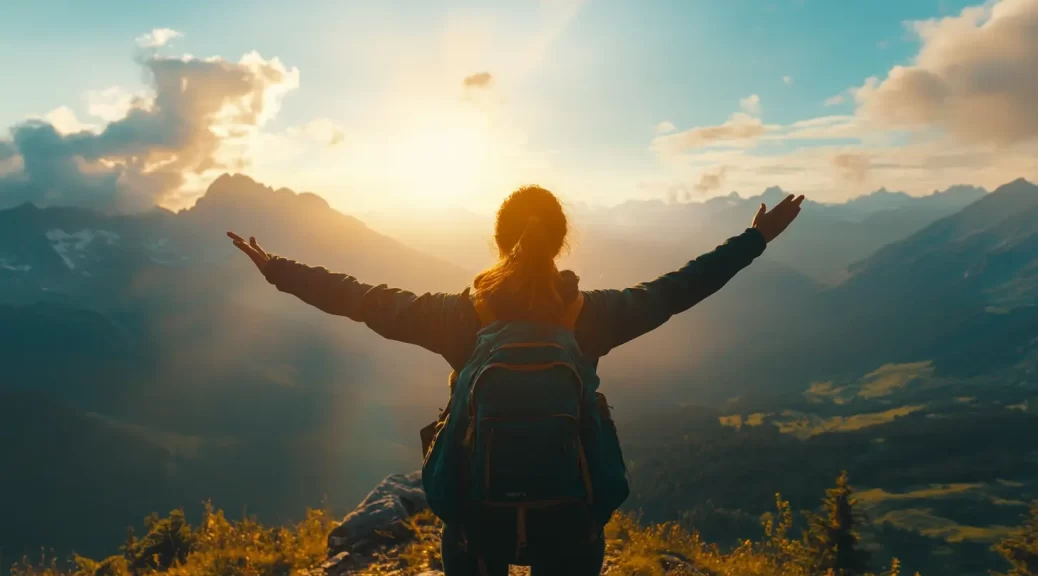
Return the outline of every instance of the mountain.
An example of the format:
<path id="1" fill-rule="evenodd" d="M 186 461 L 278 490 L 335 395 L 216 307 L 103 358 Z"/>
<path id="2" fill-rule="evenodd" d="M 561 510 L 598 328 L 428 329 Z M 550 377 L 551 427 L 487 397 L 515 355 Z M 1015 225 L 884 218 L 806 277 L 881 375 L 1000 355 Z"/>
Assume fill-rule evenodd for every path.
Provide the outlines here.
<path id="1" fill-rule="evenodd" d="M 867 257 L 884 245 L 903 239 L 942 217 L 952 214 L 985 195 L 984 189 L 968 186 L 954 186 L 946 190 L 919 197 L 881 190 L 838 204 L 829 204 L 806 200 L 796 226 L 783 237 L 783 241 L 770 248 L 766 257 L 821 282 L 835 283 L 845 278 L 848 266 Z M 598 207 L 576 204 L 568 206 L 571 222 L 574 262 L 579 262 L 578 254 L 587 247 L 612 239 L 623 242 L 668 246 L 684 250 L 685 260 L 711 247 L 748 226 L 760 202 L 772 206 L 788 194 L 779 187 L 771 187 L 759 194 L 743 197 L 736 193 L 695 202 L 669 203 L 659 200 L 630 200 L 614 206 Z M 445 210 L 435 218 L 405 210 L 369 214 L 378 229 L 413 246 L 419 246 L 445 259 L 458 262 L 470 270 L 483 269 L 497 257 L 492 245 L 493 215 L 479 215 L 460 208 Z"/>
<path id="2" fill-rule="evenodd" d="M 8 555 L 49 544 L 66 551 L 72 536 L 44 537 L 45 528 L 92 506 L 88 487 L 107 482 L 97 495 L 126 493 L 127 511 L 134 519 L 144 510 L 217 496 L 269 518 L 283 518 L 327 494 L 329 503 L 347 503 L 363 494 L 377 478 L 418 461 L 417 425 L 403 434 L 395 416 L 377 408 L 388 398 L 407 396 L 433 418 L 448 368 L 441 358 L 373 337 L 365 326 L 325 314 L 273 289 L 224 236 L 228 229 L 257 237 L 271 252 L 348 272 L 367 282 L 388 283 L 417 290 L 461 290 L 471 279 L 467 272 L 375 232 L 352 217 L 336 212 L 317 196 L 267 188 L 241 175 L 219 177 L 193 208 L 177 213 L 161 210 L 112 217 L 81 209 L 23 206 L 0 212 L 0 403 L 66 439 L 61 452 L 53 451 L 54 439 L 30 426 L 5 428 L 0 443 L 5 469 L 27 469 L 0 497 L 5 526 L 38 527 L 1 540 Z M 44 510 L 19 503 L 43 500 L 59 480 L 34 482 L 30 459 L 50 455 L 61 472 L 40 466 L 40 471 L 85 489 L 68 492 L 85 501 L 78 508 L 63 498 Z M 158 481 L 139 483 L 130 472 L 105 475 L 105 463 L 127 454 Z M 126 516 L 111 515 L 111 522 L 122 522 Z M 398 361 L 405 349 L 410 361 Z"/>
<path id="3" fill-rule="evenodd" d="M 1038 186 L 1021 179 L 1002 186 L 960 212 L 940 220 L 904 240 L 887 246 L 852 268 L 852 276 L 830 294 L 829 306 L 846 310 L 845 321 L 851 334 L 884 335 L 867 344 L 845 337 L 847 356 L 862 352 L 857 344 L 894 353 L 940 354 L 956 364 L 955 354 L 977 354 L 974 364 L 1016 356 L 1015 346 L 1028 346 L 1034 343 L 1030 335 L 1038 332 L 1038 198 Z M 995 341 L 982 335 L 999 335 Z"/>
<path id="4" fill-rule="evenodd" d="M 985 194 L 984 189 L 960 186 L 928 196 L 918 197 L 882 190 L 839 204 L 826 204 L 806 200 L 796 226 L 768 252 L 768 258 L 821 281 L 831 282 L 841 279 L 848 265 L 868 256 L 880 247 L 904 238 L 942 217 L 956 212 Z M 618 229 L 627 237 L 666 239 L 693 251 L 709 249 L 718 239 L 746 227 L 760 202 L 772 207 L 789 193 L 773 186 L 759 195 L 742 198 L 736 193 L 700 202 L 669 204 L 657 201 L 625 203 L 615 207 L 581 212 L 589 227 Z"/>
<path id="5" fill-rule="evenodd" d="M 107 216 L 81 209 L 67 208 L 39 209 L 29 203 L 0 213 L 0 301 L 36 301 L 44 291 L 50 298 L 69 298 L 87 305 L 117 305 L 139 298 L 175 298 L 190 293 L 209 298 L 221 298 L 221 286 L 235 286 L 249 263 L 242 258 L 230 259 L 236 250 L 223 234 L 228 230 L 254 236 L 274 253 L 335 269 L 348 270 L 363 281 L 385 282 L 418 290 L 457 290 L 469 283 L 469 274 L 454 265 L 419 252 L 374 231 L 352 217 L 333 211 L 320 196 L 265 187 L 242 175 L 224 175 L 216 179 L 193 207 L 176 214 L 160 209 L 137 215 Z"/>
<path id="6" fill-rule="evenodd" d="M 135 513 L 162 508 L 172 495 L 193 503 L 207 496 L 270 518 L 284 518 L 324 495 L 337 505 L 358 500 L 377 479 L 418 464 L 417 431 L 445 400 L 443 360 L 412 347 L 376 338 L 362 325 L 324 314 L 272 289 L 223 236 L 227 229 L 254 236 L 271 252 L 353 274 L 362 280 L 417 290 L 459 290 L 470 282 L 472 270 L 416 250 L 332 209 L 316 196 L 271 189 L 240 175 L 220 177 L 193 208 L 176 213 L 160 210 L 128 216 L 105 216 L 82 210 L 23 206 L 0 213 L 0 366 L 6 367 L 0 393 L 40 399 L 12 401 L 22 419 L 74 422 L 65 450 L 105 451 L 105 459 L 146 450 L 140 461 L 147 474 L 163 474 L 154 494 L 133 495 Z M 1035 186 L 1016 180 L 955 213 L 920 226 L 847 268 L 844 281 L 824 283 L 803 272 L 803 261 L 845 261 L 852 232 L 921 222 L 906 204 L 888 212 L 865 204 L 843 220 L 825 215 L 830 207 L 810 204 L 794 227 L 720 292 L 645 337 L 612 351 L 600 364 L 604 390 L 630 425 L 630 440 L 644 446 L 679 442 L 686 436 L 718 437 L 717 412 L 693 408 L 667 419 L 659 411 L 682 404 L 774 405 L 802 395 L 813 383 L 860 377 L 890 363 L 932 362 L 937 378 L 996 378 L 1017 383 L 1032 377 L 1019 360 L 1035 352 Z M 565 265 L 578 270 L 584 288 L 628 286 L 672 269 L 746 227 L 756 200 L 727 197 L 701 203 L 700 209 L 666 207 L 699 216 L 701 235 L 659 217 L 662 233 L 580 224 Z M 0 438 L 0 451 L 19 454 L 19 466 L 30 466 L 28 455 L 53 453 L 53 440 L 38 444 L 31 427 L 13 427 Z M 10 503 L 34 494 L 31 474 L 12 490 L 0 491 L 0 507 L 28 515 L 32 510 Z M 103 481 L 87 460 L 69 460 L 64 481 L 89 485 Z M 960 201 L 945 194 L 921 202 L 926 219 Z M 29 533 L 8 546 L 71 545 Z M 130 490 L 128 475 L 115 475 L 106 490 Z M 874 202 L 880 206 L 917 201 L 886 194 Z M 51 510 L 33 525 L 61 522 L 59 512 Z M 764 193 L 770 203 L 784 194 L 775 188 Z M 631 210 L 653 214 L 654 206 L 641 203 Z M 798 246 L 804 247 L 796 259 L 782 259 Z M 1009 397 L 1008 388 L 991 389 L 994 396 Z"/>

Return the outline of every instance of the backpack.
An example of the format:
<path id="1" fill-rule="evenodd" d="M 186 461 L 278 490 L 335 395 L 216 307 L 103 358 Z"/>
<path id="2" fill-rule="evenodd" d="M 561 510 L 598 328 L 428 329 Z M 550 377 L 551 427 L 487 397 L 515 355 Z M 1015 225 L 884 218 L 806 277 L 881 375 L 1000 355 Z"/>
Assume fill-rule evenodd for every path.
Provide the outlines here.
<path id="1" fill-rule="evenodd" d="M 629 482 L 616 431 L 603 396 L 598 392 L 599 380 L 594 367 L 583 358 L 572 331 L 584 301 L 581 293 L 558 325 L 496 321 L 489 310 L 477 308 L 483 323 L 471 358 L 458 373 L 452 373 L 450 403 L 437 422 L 423 429 L 423 484 L 430 509 L 446 523 L 472 524 L 486 509 L 514 509 L 517 526 L 517 551 L 525 545 L 524 517 L 528 510 L 571 505 L 584 506 L 593 525 L 600 529 L 629 495 Z"/>

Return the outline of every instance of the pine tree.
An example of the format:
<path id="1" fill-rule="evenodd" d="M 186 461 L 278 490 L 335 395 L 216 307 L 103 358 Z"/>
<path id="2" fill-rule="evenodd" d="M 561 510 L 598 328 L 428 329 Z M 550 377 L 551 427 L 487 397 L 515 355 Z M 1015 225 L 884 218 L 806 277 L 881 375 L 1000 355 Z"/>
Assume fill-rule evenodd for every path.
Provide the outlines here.
<path id="1" fill-rule="evenodd" d="M 811 569 L 821 573 L 829 571 L 836 576 L 854 576 L 864 574 L 868 571 L 871 554 L 867 551 L 859 548 L 859 536 L 855 528 L 859 520 L 854 508 L 856 504 L 846 470 L 837 478 L 835 487 L 828 489 L 822 503 L 822 513 L 805 513 L 808 524 L 804 533 L 804 543 L 810 557 Z"/>
<path id="2" fill-rule="evenodd" d="M 1018 533 L 1007 537 L 996 544 L 993 549 L 1004 558 L 1011 567 L 1009 572 L 999 574 L 999 576 L 1038 576 L 1038 501 L 1033 501 L 1025 522 Z"/>

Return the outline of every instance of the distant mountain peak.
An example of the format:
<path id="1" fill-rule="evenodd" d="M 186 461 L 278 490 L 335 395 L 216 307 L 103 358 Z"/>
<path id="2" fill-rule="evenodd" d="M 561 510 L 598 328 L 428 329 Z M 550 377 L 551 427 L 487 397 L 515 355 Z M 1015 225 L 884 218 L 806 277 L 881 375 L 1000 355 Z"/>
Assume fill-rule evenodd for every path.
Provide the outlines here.
<path id="1" fill-rule="evenodd" d="M 1002 185 L 997 188 L 996 191 L 1008 188 L 1017 188 L 1025 186 L 1032 188 L 1038 188 L 1038 186 L 1022 176 L 1012 181 Z"/>
<path id="2" fill-rule="evenodd" d="M 238 173 L 224 173 L 215 179 L 204 193 L 188 211 L 204 210 L 210 207 L 227 207 L 246 203 L 263 211 L 301 211 L 310 213 L 332 211 L 332 209 L 326 200 L 318 195 L 310 192 L 296 192 L 286 187 L 276 189 L 261 183 L 246 175 Z"/>

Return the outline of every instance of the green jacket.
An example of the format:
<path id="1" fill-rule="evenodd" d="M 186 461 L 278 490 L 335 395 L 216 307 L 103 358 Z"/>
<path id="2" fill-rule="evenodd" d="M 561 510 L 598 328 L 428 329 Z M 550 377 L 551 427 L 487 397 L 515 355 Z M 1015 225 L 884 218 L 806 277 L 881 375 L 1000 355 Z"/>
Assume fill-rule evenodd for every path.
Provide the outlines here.
<path id="1" fill-rule="evenodd" d="M 384 338 L 418 345 L 444 357 L 453 370 L 460 371 L 473 351 L 480 322 L 467 289 L 459 293 L 426 293 L 421 295 L 383 285 L 375 286 L 363 283 L 348 275 L 274 256 L 264 269 L 264 275 L 271 284 L 326 312 L 362 322 Z M 576 339 L 587 360 L 594 364 L 611 350 L 660 326 L 673 316 L 686 310 L 717 291 L 765 250 L 766 242 L 758 230 L 751 228 L 677 270 L 629 288 L 584 291 L 584 304 L 575 327 Z M 576 295 L 576 275 L 564 274 L 572 281 L 572 296 Z"/>

